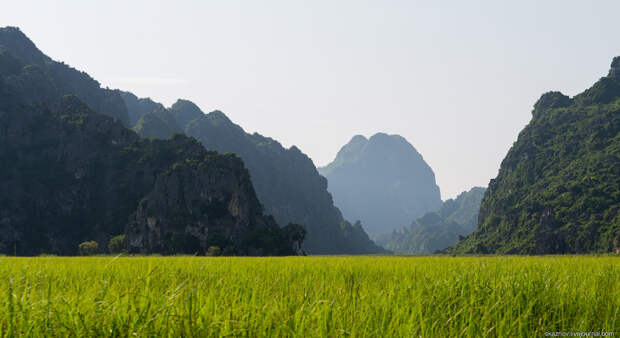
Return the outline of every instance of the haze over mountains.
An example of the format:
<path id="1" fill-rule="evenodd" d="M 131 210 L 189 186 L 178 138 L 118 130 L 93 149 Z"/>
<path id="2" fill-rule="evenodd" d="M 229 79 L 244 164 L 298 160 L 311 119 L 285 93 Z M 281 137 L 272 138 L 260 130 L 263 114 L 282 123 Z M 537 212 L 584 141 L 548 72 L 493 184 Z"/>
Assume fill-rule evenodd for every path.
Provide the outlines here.
<path id="1" fill-rule="evenodd" d="M 112 236 L 125 234 L 125 246 L 130 253 L 201 254 L 215 246 L 225 255 L 272 255 L 313 254 L 367 254 L 387 252 L 370 240 L 367 230 L 387 248 L 399 253 L 431 253 L 453 245 L 446 253 L 509 253 L 522 254 L 620 252 L 620 58 L 614 58 L 608 75 L 581 94 L 571 98 L 557 92 L 546 93 L 535 103 L 532 119 L 508 153 L 489 189 L 476 188 L 442 203 L 433 171 L 412 145 L 400 136 L 377 133 L 368 139 L 358 135 L 342 148 L 333 162 L 317 170 L 311 159 L 295 146 L 284 148 L 279 142 L 256 133 L 248 134 L 219 110 L 206 114 L 189 100 L 179 100 L 168 108 L 148 98 L 139 98 L 129 92 L 101 88 L 90 76 L 45 56 L 18 28 L 0 28 L 0 253 L 30 255 L 45 253 L 74 254 L 80 242 L 94 240 L 104 248 Z"/>
<path id="2" fill-rule="evenodd" d="M 457 243 L 459 239 L 473 232 L 477 227 L 479 207 L 486 189 L 481 187 L 475 187 L 470 190 L 459 194 L 456 198 L 445 201 L 437 211 L 429 212 L 413 221 L 410 225 L 392 232 L 375 236 L 376 243 L 391 251 L 401 254 L 431 254 L 445 249 Z"/>
<path id="3" fill-rule="evenodd" d="M 326 188 L 327 184 L 326 179 L 319 175 L 312 161 L 295 146 L 285 150 L 277 141 L 256 133 L 248 134 L 239 126 L 235 124 L 222 112 L 216 111 L 205 114 L 191 101 L 180 99 L 167 110 L 149 99 L 139 99 L 127 93 L 123 97 L 127 102 L 131 116 L 137 116 L 137 123 L 134 129 L 143 137 L 167 138 L 176 132 L 182 132 L 197 139 L 205 148 L 224 153 L 234 153 L 242 158 L 249 171 L 259 199 L 264 206 L 267 214 L 273 215 L 277 222 L 281 224 L 296 223 L 305 226 L 307 231 L 303 246 L 309 253 L 317 254 L 358 253 L 380 253 L 385 251 L 372 242 L 359 224 L 351 224 L 344 219 L 339 211 L 333 204 L 332 199 Z"/>
<path id="4" fill-rule="evenodd" d="M 332 193 L 336 206 L 341 209 L 345 218 L 353 220 L 360 220 L 368 232 L 372 234 L 386 233 L 401 227 L 427 212 L 437 210 L 441 204 L 440 191 L 435 181 L 434 173 L 414 147 L 401 136 L 378 133 L 368 139 L 358 134 L 341 148 L 333 162 L 318 171 L 328 179 L 328 190 Z"/>

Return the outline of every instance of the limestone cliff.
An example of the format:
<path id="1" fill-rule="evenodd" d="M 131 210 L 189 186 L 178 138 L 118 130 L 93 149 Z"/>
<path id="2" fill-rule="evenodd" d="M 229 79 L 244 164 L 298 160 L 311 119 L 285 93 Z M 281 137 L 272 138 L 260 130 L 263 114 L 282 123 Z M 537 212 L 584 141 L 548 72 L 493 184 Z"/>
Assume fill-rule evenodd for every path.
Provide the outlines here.
<path id="1" fill-rule="evenodd" d="M 245 255 L 260 254 L 299 254 L 304 228 L 294 225 L 281 229 L 270 217 L 264 216 L 242 160 L 233 155 L 223 155 L 205 149 L 194 139 L 179 135 L 165 141 L 144 139 L 122 125 L 126 110 L 101 114 L 92 108 L 99 99 L 112 93 L 98 86 L 82 87 L 72 95 L 70 82 L 76 80 L 50 72 L 49 65 L 38 65 L 38 61 L 52 62 L 40 52 L 32 50 L 33 44 L 16 28 L 2 28 L 0 32 L 0 253 L 22 255 L 51 254 L 75 254 L 80 241 L 95 240 L 104 248 L 110 238 L 126 231 L 127 245 L 132 252 L 169 254 L 176 253 L 204 254 L 209 246 L 217 245 L 227 254 Z M 84 73 L 75 73 L 80 83 L 91 78 Z M 64 75 L 75 74 L 67 67 Z M 114 105 L 103 105 L 109 109 Z"/>

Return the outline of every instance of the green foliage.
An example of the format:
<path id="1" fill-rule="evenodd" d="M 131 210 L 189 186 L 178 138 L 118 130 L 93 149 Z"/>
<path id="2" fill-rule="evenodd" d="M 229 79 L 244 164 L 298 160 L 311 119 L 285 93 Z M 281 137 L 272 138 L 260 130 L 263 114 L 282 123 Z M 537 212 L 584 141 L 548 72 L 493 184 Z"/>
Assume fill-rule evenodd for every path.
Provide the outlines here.
<path id="1" fill-rule="evenodd" d="M 503 161 L 497 178 L 492 180 L 480 208 L 479 229 L 454 247 L 451 251 L 459 253 L 517 253 L 521 254 L 614 252 L 620 249 L 620 119 L 620 65 L 616 58 L 607 77 L 601 79 L 589 89 L 571 99 L 557 93 L 547 93 L 536 103 L 532 120 L 523 130 Z"/>
<path id="2" fill-rule="evenodd" d="M 620 258 L 599 256 L 498 257 L 305 257 L 275 258 L 144 257 L 38 258 L 0 258 L 0 332 L 7 337 L 31 336 L 74 337 L 342 337 L 541 337 L 547 332 L 617 331 L 619 326 L 620 290 Z"/>
<path id="3" fill-rule="evenodd" d="M 108 244 L 108 247 L 109 253 L 114 254 L 118 254 L 126 252 L 125 245 L 125 235 L 123 234 L 111 238 Z"/>
<path id="4" fill-rule="evenodd" d="M 95 241 L 86 241 L 88 242 L 83 242 L 79 244 L 78 249 L 78 254 L 82 256 L 88 256 L 95 255 L 99 253 L 99 246 L 97 242 Z"/>

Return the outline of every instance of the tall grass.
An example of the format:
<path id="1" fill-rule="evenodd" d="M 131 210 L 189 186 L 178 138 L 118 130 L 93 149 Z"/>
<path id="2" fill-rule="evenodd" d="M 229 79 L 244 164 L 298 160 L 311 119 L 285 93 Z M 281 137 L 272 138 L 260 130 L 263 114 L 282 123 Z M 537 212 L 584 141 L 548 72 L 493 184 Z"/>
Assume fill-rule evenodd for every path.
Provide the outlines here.
<path id="1" fill-rule="evenodd" d="M 191 337 L 214 336 L 298 336 L 308 337 L 331 336 L 381 337 L 390 336 L 533 336 L 558 331 L 620 331 L 620 258 L 608 256 L 499 257 L 290 257 L 284 258 L 114 257 L 74 258 L 52 257 L 26 258 L 0 257 L 0 336 L 181 336 Z"/>

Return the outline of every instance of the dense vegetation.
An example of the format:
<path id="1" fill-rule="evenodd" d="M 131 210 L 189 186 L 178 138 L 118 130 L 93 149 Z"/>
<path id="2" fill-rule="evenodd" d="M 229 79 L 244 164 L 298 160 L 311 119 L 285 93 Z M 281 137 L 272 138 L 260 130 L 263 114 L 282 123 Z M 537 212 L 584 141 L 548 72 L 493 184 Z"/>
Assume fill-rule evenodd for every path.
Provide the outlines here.
<path id="1" fill-rule="evenodd" d="M 454 247 L 451 251 L 459 253 L 508 253 L 531 254 L 609 252 L 620 252 L 620 56 L 613 60 L 608 76 L 601 79 L 583 93 L 570 98 L 558 92 L 550 92 L 543 95 L 534 106 L 532 120 L 523 130 L 503 161 L 498 176 L 491 181 L 480 208 L 479 229 Z"/>
<path id="2" fill-rule="evenodd" d="M 439 187 L 436 185 L 434 173 L 414 147 L 401 136 L 378 133 L 368 139 L 359 135 L 352 138 L 350 142 L 341 148 L 333 162 L 318 171 L 328 179 L 329 184 L 328 189 L 334 197 L 335 204 L 342 212 L 346 219 L 361 220 L 366 230 L 371 234 L 385 233 L 397 229 L 430 211 L 437 210 L 441 204 Z"/>
<path id="3" fill-rule="evenodd" d="M 375 337 L 541 337 L 547 332 L 566 332 L 617 331 L 620 326 L 620 260 L 616 257 L 500 257 L 363 257 L 205 258 L 194 257 L 96 258 L 0 258 L 0 336 L 63 336 L 216 337 L 220 336 Z"/>
<path id="4" fill-rule="evenodd" d="M 224 254 L 299 254 L 298 243 L 303 237 L 303 230 L 293 224 L 281 230 L 271 217 L 264 216 L 243 163 L 237 156 L 208 151 L 192 138 L 178 135 L 169 140 L 144 140 L 121 124 L 128 116 L 125 108 L 116 119 L 94 111 L 95 106 L 113 115 L 116 105 L 125 106 L 119 94 L 102 88 L 87 75 L 55 62 L 44 55 L 17 28 L 1 28 L 0 37 L 0 253 L 30 255 L 43 253 L 62 254 L 77 254 L 79 243 L 95 241 L 99 250 L 106 248 L 111 237 L 127 233 L 126 247 L 130 252 L 189 253 L 204 254 L 211 245 L 220 245 Z"/>
<path id="5" fill-rule="evenodd" d="M 249 171 L 259 199 L 265 209 L 265 213 L 272 215 L 279 224 L 295 223 L 303 225 L 308 231 L 303 246 L 308 253 L 317 254 L 337 254 L 380 253 L 385 251 L 370 240 L 360 224 L 351 224 L 344 219 L 338 209 L 334 207 L 331 196 L 328 192 L 326 179 L 319 175 L 312 161 L 295 146 L 285 150 L 277 141 L 258 134 L 248 134 L 239 126 L 233 123 L 224 113 L 217 111 L 205 114 L 192 102 L 185 100 L 179 100 L 169 108 L 164 110 L 157 108 L 155 112 L 146 113 L 142 111 L 131 112 L 131 107 L 142 107 L 135 104 L 134 97 L 126 96 L 131 115 L 142 114 L 135 128 L 144 138 L 152 136 L 165 138 L 177 128 L 183 129 L 186 135 L 194 137 L 206 147 L 224 153 L 234 153 L 242 158 Z M 177 123 L 165 122 L 173 118 Z"/>
<path id="6" fill-rule="evenodd" d="M 391 251 L 401 254 L 428 254 L 443 250 L 457 243 L 459 239 L 475 230 L 477 224 L 479 207 L 486 188 L 474 187 L 469 191 L 459 194 L 456 199 L 449 199 L 442 204 L 438 211 L 428 213 L 412 222 L 410 226 L 386 234 L 375 236 L 376 243 Z"/>

